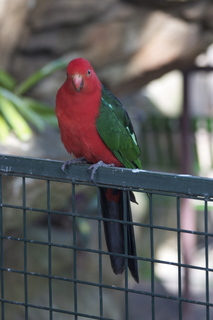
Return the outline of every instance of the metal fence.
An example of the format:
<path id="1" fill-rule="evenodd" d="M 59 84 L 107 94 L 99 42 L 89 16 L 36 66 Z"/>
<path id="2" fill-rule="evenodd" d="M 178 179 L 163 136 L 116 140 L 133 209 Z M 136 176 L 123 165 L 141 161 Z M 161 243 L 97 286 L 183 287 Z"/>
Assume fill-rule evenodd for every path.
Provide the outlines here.
<path id="1" fill-rule="evenodd" d="M 61 169 L 61 162 L 48 160 L 32 159 L 1 155 L 0 160 L 0 307 L 1 320 L 22 319 L 74 319 L 131 320 L 144 319 L 148 320 L 175 319 L 213 319 L 213 292 L 211 288 L 213 271 L 212 257 L 213 249 L 213 223 L 212 219 L 213 179 L 209 179 L 189 176 L 116 168 L 101 168 L 96 172 L 95 185 L 90 182 L 90 173 L 87 165 L 74 165 L 64 174 Z M 140 275 L 140 283 L 136 285 L 125 269 L 123 275 L 115 276 L 110 268 L 109 257 L 102 234 L 103 231 L 98 186 L 108 186 L 135 191 L 139 206 L 134 206 L 133 211 L 137 213 L 134 218 Z"/>

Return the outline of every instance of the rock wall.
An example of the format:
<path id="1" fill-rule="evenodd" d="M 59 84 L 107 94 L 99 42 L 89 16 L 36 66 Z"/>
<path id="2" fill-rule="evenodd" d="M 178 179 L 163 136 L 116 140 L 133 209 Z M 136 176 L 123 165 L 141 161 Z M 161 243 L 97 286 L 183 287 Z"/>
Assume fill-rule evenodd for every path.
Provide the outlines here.
<path id="1" fill-rule="evenodd" d="M 90 60 L 104 82 L 115 92 L 124 92 L 137 89 L 157 77 L 174 68 L 184 68 L 189 65 L 193 64 L 195 57 L 207 47 L 213 40 L 213 3 L 209 0 L 144 1 L 140 0 L 130 1 L 109 0 L 105 1 L 89 0 L 75 0 L 71 1 L 65 0 L 33 0 L 29 1 L 25 0 L 6 0 L 1 10 L 2 33 L 0 39 L 0 45 L 3 50 L 1 58 L 1 66 L 8 69 L 20 79 L 31 73 L 52 59 L 62 56 L 73 58 L 78 56 L 82 56 Z"/>

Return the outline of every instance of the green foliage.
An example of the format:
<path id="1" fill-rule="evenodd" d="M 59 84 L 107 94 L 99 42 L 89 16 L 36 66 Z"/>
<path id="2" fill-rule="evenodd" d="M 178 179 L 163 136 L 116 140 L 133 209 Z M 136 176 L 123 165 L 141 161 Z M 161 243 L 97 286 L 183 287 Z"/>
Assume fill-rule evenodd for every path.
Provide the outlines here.
<path id="1" fill-rule="evenodd" d="M 65 67 L 68 62 L 64 59 L 58 59 L 49 63 L 23 81 L 21 84 L 17 84 L 15 79 L 6 72 L 0 69 L 0 140 L 5 140 L 11 131 L 21 140 L 26 141 L 33 135 L 32 126 L 40 131 L 44 130 L 46 125 L 56 126 L 57 123 L 53 108 L 51 108 L 47 105 L 35 99 L 30 98 L 26 96 L 26 92 L 30 90 L 32 87 L 57 70 Z"/>

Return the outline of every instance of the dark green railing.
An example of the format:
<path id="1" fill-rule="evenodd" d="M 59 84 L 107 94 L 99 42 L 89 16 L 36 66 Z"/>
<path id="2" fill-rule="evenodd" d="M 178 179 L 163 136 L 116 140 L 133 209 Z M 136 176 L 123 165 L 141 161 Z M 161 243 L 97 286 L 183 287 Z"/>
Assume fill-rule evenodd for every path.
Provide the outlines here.
<path id="1" fill-rule="evenodd" d="M 101 168 L 96 172 L 94 185 L 90 180 L 90 173 L 87 165 L 72 165 L 65 175 L 61 169 L 61 162 L 56 161 L 16 157 L 1 155 L 0 160 L 0 305 L 1 320 L 18 319 L 103 319 L 107 320 L 168 319 L 211 319 L 213 303 L 211 286 L 213 271 L 211 260 L 213 238 L 212 221 L 213 179 L 181 175 L 115 168 Z M 109 264 L 109 254 L 106 250 L 102 235 L 103 231 L 98 186 L 108 186 L 135 191 L 139 204 L 132 210 L 139 212 L 134 222 L 136 237 L 140 275 L 140 284 L 135 284 L 126 270 L 122 276 L 114 276 Z"/>

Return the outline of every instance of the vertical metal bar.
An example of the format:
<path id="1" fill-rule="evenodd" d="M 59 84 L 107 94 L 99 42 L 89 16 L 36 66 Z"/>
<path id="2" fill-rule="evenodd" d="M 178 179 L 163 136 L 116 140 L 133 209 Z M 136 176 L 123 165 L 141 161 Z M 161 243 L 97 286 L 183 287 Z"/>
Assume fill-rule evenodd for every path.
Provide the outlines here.
<path id="1" fill-rule="evenodd" d="M 177 232 L 177 236 L 178 260 L 178 288 L 179 306 L 179 320 L 182 320 L 182 283 L 182 279 L 181 274 L 182 276 L 181 269 L 181 234 L 180 230 L 181 226 L 180 215 L 180 199 L 178 196 L 176 199 L 177 217 L 177 227 L 178 231 Z"/>
<path id="2" fill-rule="evenodd" d="M 190 120 L 189 99 L 189 90 L 188 81 L 189 71 L 185 71 L 184 73 L 183 71 L 183 110 L 181 118 L 181 137 L 182 151 L 181 155 L 182 155 L 181 161 L 182 173 L 191 174 L 192 162 L 191 139 Z"/>
<path id="3" fill-rule="evenodd" d="M 208 302 L 209 304 L 209 270 L 208 272 L 209 264 L 209 255 L 208 250 L 209 246 L 208 239 L 208 201 L 206 200 L 205 199 L 204 217 L 205 238 L 205 257 L 206 275 L 206 311 L 206 320 L 209 320 L 210 318 L 210 312 Z"/>
<path id="4" fill-rule="evenodd" d="M 51 214 L 49 213 L 50 209 L 50 182 L 51 181 L 47 180 L 47 202 L 48 220 L 48 266 L 49 284 L 48 282 L 49 288 L 49 308 L 50 310 L 49 315 L 49 319 L 51 320 L 53 319 L 52 304 L 52 277 L 51 279 L 52 271 L 52 257 L 51 236 Z"/>
<path id="5" fill-rule="evenodd" d="M 100 189 L 97 190 L 98 208 L 98 247 L 100 251 L 99 256 L 99 295 L 100 313 L 100 317 L 103 317 L 103 295 L 102 280 L 103 282 L 102 273 L 103 268 L 102 263 L 102 252 L 101 254 L 102 248 L 102 223 L 100 219 L 101 215 L 101 211 L 100 196 Z"/>
<path id="6" fill-rule="evenodd" d="M 123 217 L 124 225 L 123 223 L 124 231 L 124 252 L 125 258 L 124 262 L 125 270 L 125 320 L 128 320 L 129 318 L 129 311 L 128 292 L 128 252 L 128 244 L 127 219 L 127 204 L 129 199 L 128 198 L 128 191 L 123 191 Z"/>
<path id="7" fill-rule="evenodd" d="M 153 220 L 153 195 L 151 194 L 149 194 L 149 205 L 150 223 L 150 247 L 151 265 L 151 290 L 152 296 L 151 300 L 152 312 L 152 320 L 155 320 L 155 285 L 154 281 L 155 277 L 154 268 L 154 239 Z"/>
<path id="8" fill-rule="evenodd" d="M 25 177 L 22 177 L 22 196 L 23 214 L 23 229 L 24 247 L 24 287 L 25 305 L 25 319 L 27 320 L 28 318 L 28 285 L 27 266 L 27 244 L 26 240 L 27 236 L 27 226 L 26 207 L 26 181 Z"/>
<path id="9" fill-rule="evenodd" d="M 73 231 L 73 248 L 74 246 L 73 253 L 73 269 L 74 289 L 73 287 L 74 293 L 74 304 L 75 320 L 79 319 L 78 318 L 77 311 L 78 313 L 78 299 L 77 284 L 75 280 L 77 280 L 77 253 L 76 249 L 77 241 L 77 233 L 76 218 L 75 213 L 76 215 L 75 196 L 75 185 L 76 184 L 72 183 L 72 213 Z"/>
<path id="10" fill-rule="evenodd" d="M 0 251 L 1 249 L 0 256 L 0 267 L 2 268 L 0 273 L 1 281 L 1 299 L 3 300 L 4 298 L 4 273 L 3 269 L 4 265 L 4 249 L 3 244 L 4 246 L 2 235 L 3 237 L 3 209 L 2 207 L 3 203 L 2 186 L 2 177 L 0 174 Z M 4 317 L 5 312 L 4 311 L 4 302 L 2 301 L 1 304 L 1 318 L 2 320 L 6 319 Z"/>

